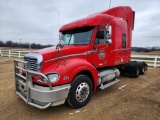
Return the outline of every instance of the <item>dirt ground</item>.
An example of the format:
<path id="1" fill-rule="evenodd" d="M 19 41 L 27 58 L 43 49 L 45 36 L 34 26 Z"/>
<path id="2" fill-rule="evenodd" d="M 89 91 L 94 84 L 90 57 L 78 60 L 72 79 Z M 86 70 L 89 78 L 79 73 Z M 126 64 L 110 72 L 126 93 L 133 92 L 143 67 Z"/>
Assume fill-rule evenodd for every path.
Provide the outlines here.
<path id="1" fill-rule="evenodd" d="M 89 104 L 88 104 L 82 108 L 78 109 L 74 109 L 67 105 L 66 104 L 55 107 L 51 107 L 47 109 L 43 110 L 38 109 L 28 105 L 20 98 L 15 94 L 14 82 L 13 63 L 13 58 L 7 58 L 0 57 L 0 120 L 40 120 L 84 120 L 82 119 L 89 120 L 148 120 L 160 120 L 160 68 L 149 68 L 147 72 L 143 76 L 139 76 L 139 78 L 130 78 L 123 76 L 120 77 L 121 81 L 115 85 L 104 90 L 103 91 L 99 89 L 94 93 Z"/>

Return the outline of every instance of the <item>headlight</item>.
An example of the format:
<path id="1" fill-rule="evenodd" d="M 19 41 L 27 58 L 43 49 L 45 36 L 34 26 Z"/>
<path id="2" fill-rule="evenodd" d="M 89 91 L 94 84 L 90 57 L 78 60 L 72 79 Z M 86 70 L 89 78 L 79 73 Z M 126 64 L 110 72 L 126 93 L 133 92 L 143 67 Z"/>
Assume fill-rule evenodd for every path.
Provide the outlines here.
<path id="1" fill-rule="evenodd" d="M 51 83 L 57 82 L 59 79 L 59 74 L 54 73 L 50 73 L 46 75 L 46 76 Z M 45 78 L 41 78 L 41 79 L 37 81 L 41 82 L 45 82 L 46 83 L 47 82 Z"/>
<path id="2" fill-rule="evenodd" d="M 59 80 L 59 75 L 57 74 L 48 74 L 47 77 L 51 83 L 56 82 Z"/>

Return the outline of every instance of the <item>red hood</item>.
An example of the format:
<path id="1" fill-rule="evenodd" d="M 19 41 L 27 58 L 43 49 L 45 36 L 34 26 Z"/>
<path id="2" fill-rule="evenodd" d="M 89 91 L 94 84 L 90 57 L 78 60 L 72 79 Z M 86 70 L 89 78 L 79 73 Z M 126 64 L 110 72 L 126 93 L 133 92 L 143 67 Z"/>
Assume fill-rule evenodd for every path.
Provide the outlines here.
<path id="1" fill-rule="evenodd" d="M 43 62 L 47 60 L 49 60 L 55 58 L 59 56 L 57 49 L 56 51 L 56 46 L 51 47 L 47 48 L 46 48 L 35 51 L 33 53 L 41 54 L 43 57 Z M 68 46 L 64 46 L 64 48 L 60 50 L 62 55 L 64 56 L 74 54 L 82 53 L 86 51 L 86 46 L 82 46 L 70 45 L 66 45 Z"/>

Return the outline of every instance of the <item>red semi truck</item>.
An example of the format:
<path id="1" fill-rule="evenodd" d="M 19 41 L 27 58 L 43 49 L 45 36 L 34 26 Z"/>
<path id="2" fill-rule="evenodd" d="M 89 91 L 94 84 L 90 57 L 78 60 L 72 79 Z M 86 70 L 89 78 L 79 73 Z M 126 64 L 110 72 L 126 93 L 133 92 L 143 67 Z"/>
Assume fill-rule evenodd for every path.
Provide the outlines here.
<path id="1" fill-rule="evenodd" d="M 131 61 L 131 51 L 132 31 L 134 28 L 134 19 L 135 13 L 130 7 L 126 6 L 121 6 L 90 15 L 87 17 L 70 23 L 65 25 L 60 28 L 60 43 L 56 46 L 39 50 L 29 53 L 24 56 L 24 60 L 14 60 L 15 68 L 15 81 L 16 93 L 28 104 L 37 108 L 42 109 L 48 108 L 50 106 L 56 106 L 62 104 L 67 103 L 74 108 L 79 108 L 87 104 L 89 101 L 93 92 L 95 92 L 97 88 L 104 89 L 120 81 L 118 78 L 121 73 L 127 73 L 131 77 L 137 77 L 142 74 L 144 74 L 147 69 L 147 64 L 144 62 Z M 18 63 L 22 63 L 23 68 L 22 66 Z"/>

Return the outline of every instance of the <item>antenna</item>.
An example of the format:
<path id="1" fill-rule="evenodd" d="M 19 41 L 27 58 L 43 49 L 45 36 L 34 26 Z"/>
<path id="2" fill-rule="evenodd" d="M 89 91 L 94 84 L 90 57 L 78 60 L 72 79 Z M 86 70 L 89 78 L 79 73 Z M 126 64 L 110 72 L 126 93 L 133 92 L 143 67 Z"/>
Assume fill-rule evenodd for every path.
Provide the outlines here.
<path id="1" fill-rule="evenodd" d="M 112 1 L 110 0 L 109 6 L 109 10 L 110 10 L 111 4 Z M 109 16 L 109 21 L 110 19 L 110 14 Z M 109 23 L 110 25 L 110 20 Z"/>
<path id="2" fill-rule="evenodd" d="M 110 0 L 109 8 L 110 10 L 111 4 L 112 1 Z"/>
<path id="3" fill-rule="evenodd" d="M 110 16 L 112 15 L 109 15 L 109 23 L 107 25 L 107 34 L 106 32 L 107 36 L 106 35 L 107 39 L 108 41 L 109 39 L 109 35 L 108 31 L 110 26 Z M 109 11 L 111 7 L 111 2 L 113 1 L 110 0 L 109 7 Z"/>
<path id="4" fill-rule="evenodd" d="M 60 11 L 58 9 L 58 17 L 59 27 L 60 29 Z"/>
<path id="5" fill-rule="evenodd" d="M 60 39 L 60 35 L 59 31 L 60 27 L 60 11 L 58 9 L 58 18 L 59 26 L 58 30 L 59 36 L 59 41 Z"/>

